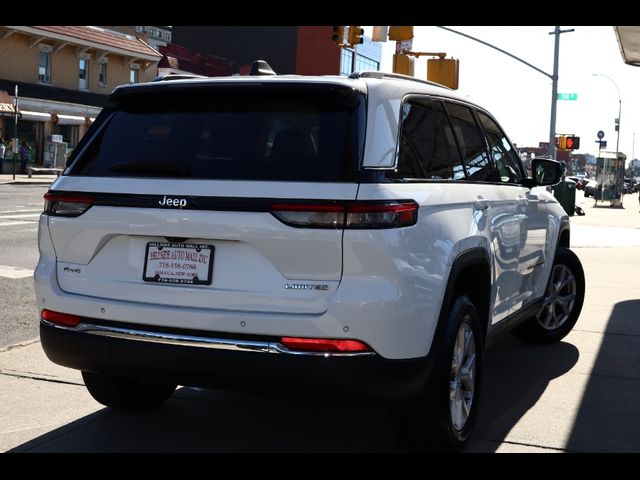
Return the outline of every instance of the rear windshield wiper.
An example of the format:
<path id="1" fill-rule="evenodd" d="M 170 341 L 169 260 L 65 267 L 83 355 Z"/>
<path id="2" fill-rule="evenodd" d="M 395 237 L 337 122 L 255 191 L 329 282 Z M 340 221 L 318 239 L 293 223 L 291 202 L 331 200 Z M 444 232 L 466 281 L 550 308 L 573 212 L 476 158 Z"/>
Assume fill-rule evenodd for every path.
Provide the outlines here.
<path id="1" fill-rule="evenodd" d="M 181 163 L 157 162 L 127 162 L 110 165 L 109 170 L 120 173 L 144 174 L 161 176 L 172 175 L 170 176 L 191 177 L 191 170 L 185 165 Z"/>

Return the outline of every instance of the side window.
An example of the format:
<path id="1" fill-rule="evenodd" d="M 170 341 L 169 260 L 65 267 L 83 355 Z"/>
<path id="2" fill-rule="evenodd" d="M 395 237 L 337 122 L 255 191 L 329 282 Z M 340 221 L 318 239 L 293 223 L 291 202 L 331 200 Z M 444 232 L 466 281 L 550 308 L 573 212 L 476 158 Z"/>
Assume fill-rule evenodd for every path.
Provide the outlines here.
<path id="1" fill-rule="evenodd" d="M 484 139 L 475 121 L 470 108 L 462 105 L 451 103 L 446 103 L 446 109 L 449 114 L 453 128 L 463 157 L 463 161 L 467 171 L 468 179 L 477 182 L 492 182 L 497 181 L 492 165 L 487 155 L 486 146 Z"/>
<path id="2" fill-rule="evenodd" d="M 464 179 L 465 175 L 452 130 L 445 112 L 440 102 L 427 99 L 411 99 L 402 105 L 401 132 L 397 171 L 390 175 L 393 178 L 435 179 Z"/>
<path id="3" fill-rule="evenodd" d="M 522 180 L 522 174 L 520 158 L 512 146 L 504 133 L 496 123 L 495 121 L 482 112 L 477 112 L 478 117 L 486 132 L 491 156 L 498 170 L 501 182 L 508 183 L 520 183 Z"/>

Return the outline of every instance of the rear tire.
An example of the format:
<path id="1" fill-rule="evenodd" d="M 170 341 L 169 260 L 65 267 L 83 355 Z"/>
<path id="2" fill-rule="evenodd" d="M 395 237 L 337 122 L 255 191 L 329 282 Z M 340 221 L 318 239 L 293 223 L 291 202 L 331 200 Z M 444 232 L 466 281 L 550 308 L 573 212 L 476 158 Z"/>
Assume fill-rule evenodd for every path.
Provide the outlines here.
<path id="1" fill-rule="evenodd" d="M 172 394 L 176 388 L 175 384 L 152 382 L 129 378 L 112 376 L 98 373 L 83 371 L 82 375 L 87 389 L 94 399 L 105 406 L 117 409 L 142 411 L 161 407 Z"/>
<path id="2" fill-rule="evenodd" d="M 553 267 L 545 293 L 543 305 L 537 315 L 525 321 L 511 332 L 516 336 L 529 343 L 546 344 L 559 342 L 563 338 L 572 330 L 580 314 L 583 305 L 585 289 L 585 281 L 583 269 L 580 260 L 571 250 L 560 246 L 555 257 Z"/>
<path id="3" fill-rule="evenodd" d="M 469 297 L 462 295 L 454 301 L 449 313 L 440 348 L 435 351 L 436 355 L 431 376 L 420 395 L 401 408 L 402 433 L 409 449 L 421 451 L 457 451 L 463 448 L 470 436 L 474 425 L 478 407 L 482 374 L 482 330 L 477 310 Z"/>

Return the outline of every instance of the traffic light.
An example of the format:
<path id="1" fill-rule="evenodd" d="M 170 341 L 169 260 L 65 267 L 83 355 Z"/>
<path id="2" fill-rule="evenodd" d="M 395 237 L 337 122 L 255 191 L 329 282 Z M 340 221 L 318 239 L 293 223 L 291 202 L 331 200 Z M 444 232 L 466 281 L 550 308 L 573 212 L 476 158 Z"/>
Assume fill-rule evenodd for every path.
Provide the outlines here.
<path id="1" fill-rule="evenodd" d="M 372 37 L 371 37 L 373 42 L 386 42 L 388 37 L 388 26 L 373 26 Z"/>
<path id="2" fill-rule="evenodd" d="M 349 30 L 348 37 L 349 41 L 348 43 L 353 46 L 358 44 L 362 44 L 364 41 L 362 37 L 364 34 L 364 29 L 359 26 L 349 26 Z"/>
<path id="3" fill-rule="evenodd" d="M 561 135 L 556 138 L 556 145 L 557 149 L 562 150 L 575 150 L 579 149 L 580 143 L 580 137 L 575 136 L 571 135 Z"/>
<path id="4" fill-rule="evenodd" d="M 336 45 L 341 46 L 344 42 L 344 26 L 333 26 L 333 32 L 332 39 L 335 44 L 336 42 Z"/>
<path id="5" fill-rule="evenodd" d="M 446 86 L 452 89 L 458 89 L 459 73 L 459 60 L 453 59 L 436 58 L 427 60 L 427 80 Z"/>
<path id="6" fill-rule="evenodd" d="M 414 59 L 409 56 L 405 54 L 393 54 L 393 72 L 410 76 L 414 76 Z"/>
<path id="7" fill-rule="evenodd" d="M 574 136 L 567 136 L 565 142 L 565 148 L 568 150 L 575 150 L 579 149 L 580 143 L 580 137 Z"/>
<path id="8" fill-rule="evenodd" d="M 413 31 L 414 26 L 390 26 L 388 35 L 390 40 L 401 41 L 411 40 L 414 38 Z"/>

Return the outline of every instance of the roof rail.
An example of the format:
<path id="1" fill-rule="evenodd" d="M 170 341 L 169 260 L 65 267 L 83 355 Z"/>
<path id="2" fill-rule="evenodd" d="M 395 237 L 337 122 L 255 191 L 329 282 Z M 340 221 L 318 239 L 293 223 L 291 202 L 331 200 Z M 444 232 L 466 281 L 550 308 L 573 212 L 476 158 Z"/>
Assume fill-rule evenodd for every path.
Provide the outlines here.
<path id="1" fill-rule="evenodd" d="M 158 76 L 151 81 L 154 82 L 173 80 L 193 79 L 202 78 L 210 78 L 205 76 L 189 73 L 182 73 L 172 72 L 167 74 Z"/>
<path id="2" fill-rule="evenodd" d="M 348 78 L 356 79 L 361 78 L 374 78 L 379 79 L 390 78 L 406 80 L 417 82 L 433 86 L 444 88 L 450 90 L 454 90 L 449 87 L 438 83 L 420 79 L 402 74 L 382 72 L 380 71 L 363 71 L 361 72 L 354 72 L 350 74 Z"/>

